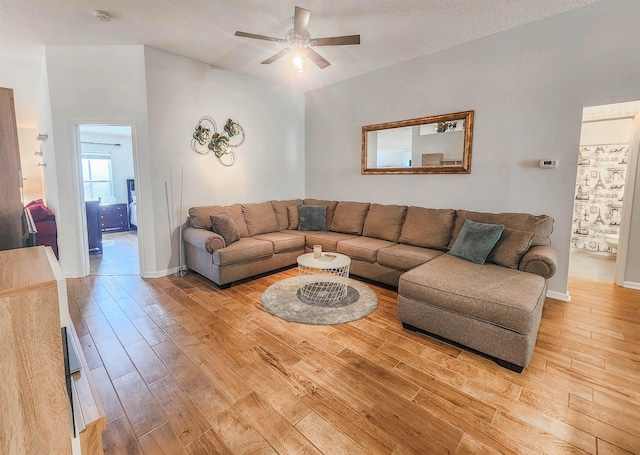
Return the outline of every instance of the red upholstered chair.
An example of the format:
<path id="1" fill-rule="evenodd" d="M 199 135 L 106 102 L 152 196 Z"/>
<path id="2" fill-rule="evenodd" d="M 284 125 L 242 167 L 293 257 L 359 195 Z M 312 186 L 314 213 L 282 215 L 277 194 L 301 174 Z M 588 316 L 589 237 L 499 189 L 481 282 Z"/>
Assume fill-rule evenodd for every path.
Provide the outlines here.
<path id="1" fill-rule="evenodd" d="M 37 244 L 40 245 L 51 246 L 56 258 L 58 258 L 57 234 L 57 227 L 54 214 L 45 206 L 43 201 L 40 199 L 29 203 L 26 207 L 30 212 L 35 224 L 37 232 Z"/>

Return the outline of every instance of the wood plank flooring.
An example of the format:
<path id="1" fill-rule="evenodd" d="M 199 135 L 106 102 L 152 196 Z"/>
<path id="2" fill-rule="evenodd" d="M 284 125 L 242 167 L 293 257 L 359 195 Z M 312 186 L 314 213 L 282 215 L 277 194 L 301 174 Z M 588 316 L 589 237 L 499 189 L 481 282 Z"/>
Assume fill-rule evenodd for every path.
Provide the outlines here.
<path id="1" fill-rule="evenodd" d="M 298 273 L 293 269 L 219 291 L 198 274 L 147 279 L 131 276 L 105 276 L 68 280 L 70 309 L 107 415 L 107 431 L 103 434 L 105 454 L 397 454 L 640 454 L 640 292 L 579 278 L 570 280 L 571 303 L 547 299 L 532 363 L 519 375 L 478 356 L 424 336 L 404 331 L 396 319 L 396 292 L 373 286 L 380 300 L 377 310 L 365 319 L 337 326 L 316 326 L 287 323 L 266 313 L 260 305 L 261 294 L 269 285 Z"/>

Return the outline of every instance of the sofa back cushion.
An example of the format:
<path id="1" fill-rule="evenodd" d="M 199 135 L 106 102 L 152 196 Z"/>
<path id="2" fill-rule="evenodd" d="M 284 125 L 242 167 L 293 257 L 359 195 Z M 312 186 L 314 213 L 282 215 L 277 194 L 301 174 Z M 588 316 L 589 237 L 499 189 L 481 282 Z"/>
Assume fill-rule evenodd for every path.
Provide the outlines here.
<path id="1" fill-rule="evenodd" d="M 360 235 L 362 233 L 363 225 L 369 209 L 370 203 L 354 202 L 338 202 L 329 229 L 331 231 L 343 233 Z"/>
<path id="2" fill-rule="evenodd" d="M 303 202 L 304 205 L 323 205 L 327 206 L 327 214 L 326 212 L 327 224 L 326 229 L 329 230 L 334 214 L 336 207 L 338 203 L 337 201 L 321 200 L 310 198 L 306 198 Z"/>
<path id="3" fill-rule="evenodd" d="M 228 206 L 205 206 L 191 207 L 189 210 L 190 227 L 212 230 L 210 218 L 211 215 L 218 215 L 222 213 L 227 213 L 233 220 L 239 233 L 240 237 L 248 237 L 249 233 L 245 221 L 240 204 L 235 204 Z"/>
<path id="4" fill-rule="evenodd" d="M 405 217 L 407 207 L 398 205 L 382 205 L 374 203 L 370 205 L 364 224 L 362 232 L 363 236 L 376 238 L 394 242 L 398 242 Z"/>
<path id="5" fill-rule="evenodd" d="M 266 202 L 260 203 L 242 204 L 242 210 L 248 231 L 250 236 L 280 231 L 278 220 L 270 200 Z"/>
<path id="6" fill-rule="evenodd" d="M 399 241 L 406 244 L 445 251 L 451 239 L 456 217 L 456 212 L 452 209 L 434 209 L 410 206 L 407 210 L 400 236 Z"/>
<path id="7" fill-rule="evenodd" d="M 294 200 L 271 201 L 277 220 L 278 220 L 279 230 L 285 230 L 289 229 L 289 221 L 288 216 L 287 207 L 292 206 L 297 207 L 303 203 L 302 199 L 292 199 Z"/>
<path id="8" fill-rule="evenodd" d="M 546 246 L 551 245 L 550 236 L 553 230 L 553 218 L 546 215 L 541 215 L 537 216 L 524 213 L 495 213 L 475 212 L 463 210 L 456 210 L 457 215 L 452 237 L 449 244 L 449 249 L 452 246 L 466 219 L 476 222 L 492 224 L 502 224 L 511 229 L 522 231 L 534 232 L 534 236 L 531 242 L 531 246 L 543 245 Z"/>
<path id="9" fill-rule="evenodd" d="M 298 230 L 299 226 L 300 220 L 299 206 L 287 206 L 288 222 L 288 228 L 286 229 L 293 230 Z"/>

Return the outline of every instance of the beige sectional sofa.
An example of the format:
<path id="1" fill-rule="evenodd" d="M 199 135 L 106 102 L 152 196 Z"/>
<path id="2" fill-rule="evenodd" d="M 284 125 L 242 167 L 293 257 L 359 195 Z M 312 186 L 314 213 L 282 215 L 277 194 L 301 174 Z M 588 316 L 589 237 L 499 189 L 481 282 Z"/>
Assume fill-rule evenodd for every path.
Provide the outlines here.
<path id="1" fill-rule="evenodd" d="M 398 288 L 398 317 L 406 329 L 419 331 L 457 343 L 491 357 L 499 363 L 517 371 L 529 363 L 535 344 L 547 287 L 547 281 L 556 271 L 556 253 L 549 240 L 554 220 L 546 215 L 537 216 L 521 213 L 499 214 L 369 203 L 307 199 L 295 199 L 251 204 L 194 207 L 189 210 L 189 226 L 182 231 L 188 267 L 222 286 L 257 275 L 295 265 L 297 257 L 318 244 L 326 251 L 340 252 L 352 258 L 350 274 Z M 449 254 L 466 221 L 506 226 L 483 265 Z M 299 231 L 298 207 L 302 205 L 326 208 L 326 230 Z M 223 236 L 212 231 L 212 219 L 227 214 L 237 229 L 239 240 L 227 245 Z"/>

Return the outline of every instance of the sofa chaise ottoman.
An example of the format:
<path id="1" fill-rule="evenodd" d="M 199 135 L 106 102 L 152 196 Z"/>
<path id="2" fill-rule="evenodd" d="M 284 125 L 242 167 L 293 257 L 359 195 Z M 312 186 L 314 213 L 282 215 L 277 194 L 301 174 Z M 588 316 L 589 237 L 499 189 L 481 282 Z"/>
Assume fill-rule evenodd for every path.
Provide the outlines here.
<path id="1" fill-rule="evenodd" d="M 481 353 L 507 368 L 519 372 L 530 362 L 534 349 L 547 290 L 547 279 L 555 273 L 556 255 L 548 237 L 552 229 L 552 218 L 522 214 L 491 214 L 460 211 L 456 224 L 459 229 L 464 219 L 507 225 L 502 236 L 507 238 L 502 251 L 491 250 L 493 263 L 478 264 L 451 254 L 444 254 L 403 274 L 398 283 L 398 318 L 406 329 L 420 332 L 456 343 Z M 532 243 L 534 247 L 524 248 Z"/>

